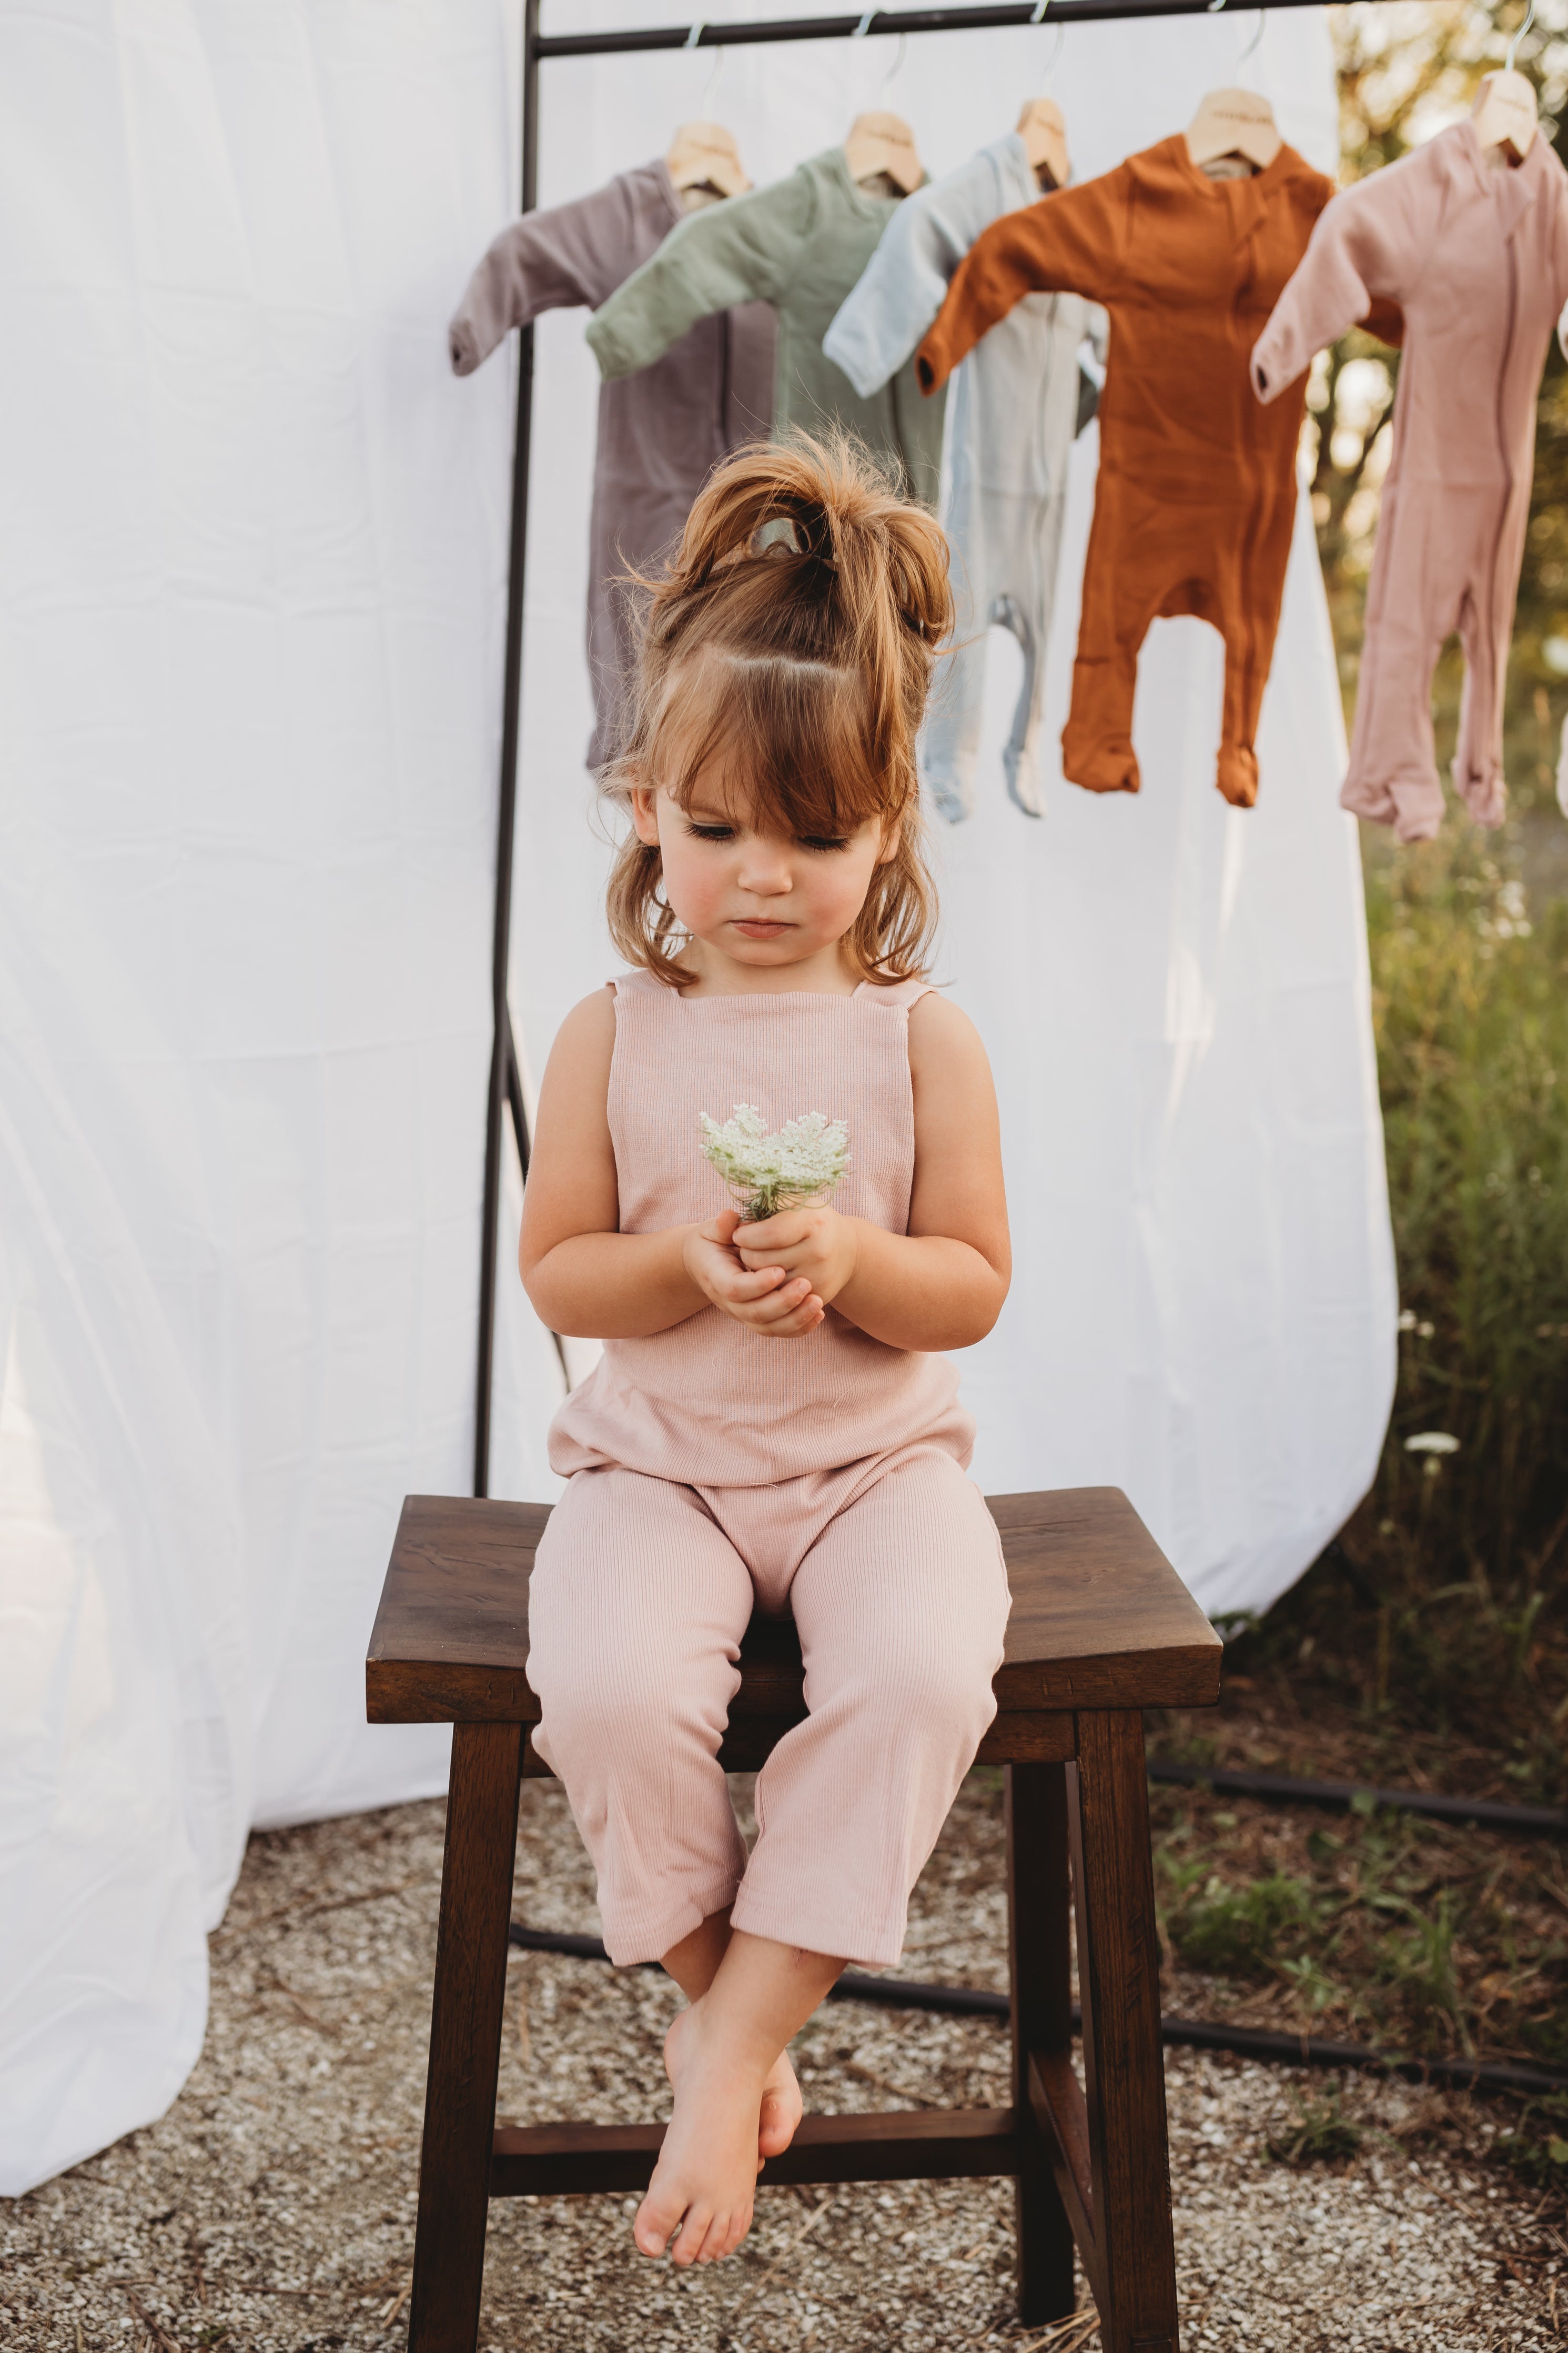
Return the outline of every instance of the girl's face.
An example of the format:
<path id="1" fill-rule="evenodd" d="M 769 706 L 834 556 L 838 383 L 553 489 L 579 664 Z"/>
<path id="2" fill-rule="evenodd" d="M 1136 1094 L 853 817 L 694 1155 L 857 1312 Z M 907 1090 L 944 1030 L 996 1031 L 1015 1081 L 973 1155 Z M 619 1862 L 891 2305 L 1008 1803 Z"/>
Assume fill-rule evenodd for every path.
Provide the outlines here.
<path id="1" fill-rule="evenodd" d="M 845 837 L 795 839 L 760 826 L 743 791 L 723 786 L 705 771 L 684 809 L 665 788 L 638 788 L 631 795 L 634 823 L 641 841 L 660 848 L 665 894 L 681 923 L 704 945 L 738 965 L 761 970 L 786 968 L 835 950 L 861 911 L 885 849 L 883 824 L 873 818 Z"/>

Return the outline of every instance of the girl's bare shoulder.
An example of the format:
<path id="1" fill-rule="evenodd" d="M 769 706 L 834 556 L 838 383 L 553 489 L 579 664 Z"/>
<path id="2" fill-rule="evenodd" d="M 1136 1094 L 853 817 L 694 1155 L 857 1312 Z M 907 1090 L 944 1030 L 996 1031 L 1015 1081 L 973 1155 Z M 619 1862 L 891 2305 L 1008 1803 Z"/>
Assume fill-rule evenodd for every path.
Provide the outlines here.
<path id="1" fill-rule="evenodd" d="M 909 1014 L 910 1067 L 918 1072 L 921 1067 L 959 1059 L 986 1068 L 988 1061 L 979 1031 L 969 1016 L 933 987 L 919 998 Z"/>
<path id="2" fill-rule="evenodd" d="M 607 1053 L 613 1047 L 616 1030 L 615 984 L 606 983 L 573 1007 L 560 1026 L 552 1053 L 563 1049 L 574 1054 L 593 1051 L 596 1046 Z"/>

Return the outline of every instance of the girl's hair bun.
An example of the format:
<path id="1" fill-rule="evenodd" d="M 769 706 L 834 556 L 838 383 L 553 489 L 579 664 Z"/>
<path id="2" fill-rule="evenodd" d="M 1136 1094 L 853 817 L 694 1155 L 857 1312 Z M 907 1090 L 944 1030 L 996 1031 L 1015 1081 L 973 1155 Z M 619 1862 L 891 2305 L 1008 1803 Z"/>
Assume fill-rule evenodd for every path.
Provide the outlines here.
<path id="1" fill-rule="evenodd" d="M 827 441 L 802 437 L 740 451 L 714 471 L 696 501 L 664 577 L 627 584 L 642 596 L 639 660 L 624 753 L 604 779 L 612 794 L 656 781 L 682 799 L 710 765 L 743 783 L 770 825 L 811 838 L 835 836 L 879 817 L 897 841 L 850 944 L 869 976 L 914 977 L 935 920 L 934 898 L 921 854 L 916 743 L 937 655 L 952 625 L 946 539 L 932 516 L 892 489 L 860 447 L 845 435 Z M 691 977 L 679 964 L 674 922 L 658 896 L 658 853 L 628 841 L 611 889 L 612 928 L 622 951 L 676 982 Z"/>

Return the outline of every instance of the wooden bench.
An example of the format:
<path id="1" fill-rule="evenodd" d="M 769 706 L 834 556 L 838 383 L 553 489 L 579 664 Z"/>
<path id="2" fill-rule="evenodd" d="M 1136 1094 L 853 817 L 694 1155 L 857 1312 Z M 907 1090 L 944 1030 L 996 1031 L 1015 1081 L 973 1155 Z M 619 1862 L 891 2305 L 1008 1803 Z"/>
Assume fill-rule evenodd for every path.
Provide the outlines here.
<path id="1" fill-rule="evenodd" d="M 992 1498 L 1014 1597 L 994 1721 L 978 1755 L 1005 1771 L 1013 2058 L 1013 2104 L 996 2110 L 806 2116 L 789 2151 L 768 2162 L 760 2185 L 1007 2175 L 1016 2179 L 1020 2319 L 1034 2326 L 1074 2309 L 1074 2242 L 1098 2307 L 1106 2353 L 1176 2353 L 1177 2325 L 1160 2025 L 1160 1983 L 1141 1709 L 1209 1704 L 1218 1698 L 1221 1643 L 1120 1490 L 1098 1488 Z M 547 1506 L 414 1496 L 405 1502 L 367 1657 L 367 1713 L 373 1723 L 450 1721 L 454 1727 L 410 2314 L 411 2353 L 474 2353 L 490 2196 L 633 2191 L 648 2181 L 663 2126 L 497 2126 L 495 2109 L 521 1778 L 543 1771 L 527 1736 L 540 1707 L 527 1682 L 529 1575 Z M 756 1620 L 747 1636 L 721 1760 L 729 1770 L 753 1770 L 804 1710 L 800 1653 L 790 1623 Z M 1068 1937 L 1076 1919 L 1085 2088 L 1072 2065 Z"/>

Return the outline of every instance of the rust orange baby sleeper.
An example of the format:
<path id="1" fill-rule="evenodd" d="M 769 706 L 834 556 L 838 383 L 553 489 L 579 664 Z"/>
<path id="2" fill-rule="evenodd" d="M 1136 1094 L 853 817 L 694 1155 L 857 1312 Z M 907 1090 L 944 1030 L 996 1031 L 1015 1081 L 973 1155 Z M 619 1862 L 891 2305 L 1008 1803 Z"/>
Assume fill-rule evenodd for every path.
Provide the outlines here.
<path id="1" fill-rule="evenodd" d="M 666 1332 L 607 1344 L 599 1364 L 560 1409 L 551 1431 L 551 1465 L 570 1481 L 541 1542 L 531 1582 L 530 1679 L 542 1704 L 535 1746 L 562 1779 L 596 1871 L 606 1947 L 618 1964 L 659 1957 L 706 1917 L 731 1905 L 736 1927 L 820 1952 L 888 1965 L 900 1957 L 908 1897 L 991 1716 L 1009 1600 L 995 1525 L 966 1471 L 974 1433 L 946 1357 L 885 1346 L 835 1313 L 802 1338 L 768 1339 L 709 1306 Z M 835 1206 L 900 1233 L 907 1230 L 915 1157 L 907 1020 L 923 985 L 863 986 L 854 993 L 685 997 L 647 974 L 619 978 L 608 1102 L 623 1232 L 650 1232 L 716 1215 L 729 1197 L 699 1150 L 698 1115 L 752 1102 L 773 1126 L 815 1109 L 848 1123 L 852 1165 Z M 748 1861 L 718 1760 L 742 1637 L 754 1607 L 794 1615 L 805 1663 L 808 1718 L 779 1742 L 756 1784 L 757 1841 Z"/>
<path id="2" fill-rule="evenodd" d="M 1108 174 L 1004 217 L 982 234 L 953 278 L 944 307 L 917 354 L 922 385 L 932 389 L 1016 303 L 1031 292 L 1072 291 L 1102 304 L 1111 318 L 1108 373 L 1099 408 L 1101 453 L 1062 765 L 1068 779 L 1095 791 L 1137 791 L 1141 780 L 1131 736 L 1138 652 L 1153 617 L 1194 614 L 1217 628 L 1226 645 L 1224 707 L 1216 782 L 1227 801 L 1250 807 L 1258 794 L 1255 736 L 1279 615 L 1296 507 L 1296 451 L 1305 392 L 1262 410 L 1251 395 L 1247 367 L 1253 343 L 1303 252 L 1332 185 L 1286 145 L 1267 168 L 1247 180 L 1213 181 L 1194 164 L 1179 134 L 1133 156 Z"/>
<path id="3" fill-rule="evenodd" d="M 1333 199 L 1258 344 L 1251 362 L 1258 397 L 1297 411 L 1293 388 L 1315 353 L 1358 321 L 1371 324 L 1380 298 L 1403 309 L 1406 329 L 1368 600 L 1353 734 L 1342 801 L 1352 812 L 1393 826 L 1405 842 L 1432 838 L 1441 822 L 1444 800 L 1435 762 L 1430 702 L 1434 664 L 1448 634 L 1458 631 L 1468 664 L 1453 779 L 1474 817 L 1490 826 L 1503 816 L 1502 727 L 1508 652 L 1531 491 L 1536 396 L 1550 334 L 1568 290 L 1568 176 L 1542 135 L 1516 167 L 1489 161 L 1468 119 Z"/>

